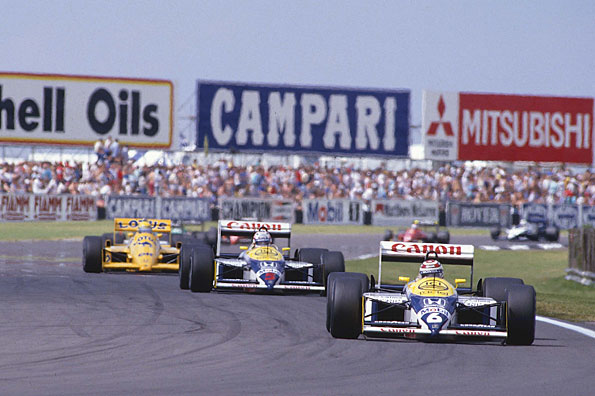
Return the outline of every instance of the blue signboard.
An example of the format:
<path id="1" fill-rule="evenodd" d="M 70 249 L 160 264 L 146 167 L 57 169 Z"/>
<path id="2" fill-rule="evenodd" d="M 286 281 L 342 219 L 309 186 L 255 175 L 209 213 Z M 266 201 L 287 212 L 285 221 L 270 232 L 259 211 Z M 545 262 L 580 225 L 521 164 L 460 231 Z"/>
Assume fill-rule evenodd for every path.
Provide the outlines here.
<path id="1" fill-rule="evenodd" d="M 197 81 L 197 146 L 219 151 L 314 153 L 336 155 L 369 155 L 407 157 L 409 145 L 409 104 L 410 92 L 406 90 L 381 90 L 253 84 Z"/>

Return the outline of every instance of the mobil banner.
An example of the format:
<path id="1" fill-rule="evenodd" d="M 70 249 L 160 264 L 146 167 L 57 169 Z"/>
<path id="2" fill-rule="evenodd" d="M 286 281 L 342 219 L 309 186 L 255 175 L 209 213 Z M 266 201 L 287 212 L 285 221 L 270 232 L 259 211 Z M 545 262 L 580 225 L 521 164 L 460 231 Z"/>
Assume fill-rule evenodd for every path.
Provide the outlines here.
<path id="1" fill-rule="evenodd" d="M 593 98 L 488 94 L 424 91 L 422 102 L 422 139 L 426 159 L 443 160 L 541 161 L 592 164 L 593 160 L 594 145 L 593 130 Z"/>
<path id="2" fill-rule="evenodd" d="M 407 157 L 409 145 L 409 102 L 410 92 L 406 90 L 389 90 L 259 84 L 197 81 L 197 146 L 205 149 L 262 152 L 316 153 L 336 155 L 372 155 L 396 157 Z"/>
<path id="3" fill-rule="evenodd" d="M 304 224 L 345 224 L 359 225 L 363 224 L 363 202 L 354 200 L 344 199 L 303 199 L 302 204 L 304 215 L 303 220 Z"/>
<path id="4" fill-rule="evenodd" d="M 0 142 L 45 144 L 58 145 L 90 145 L 109 136 L 123 144 L 133 147 L 160 148 L 169 148 L 172 142 L 173 122 L 173 85 L 171 81 L 164 80 L 41 74 L 5 73 L 0 72 Z"/>
<path id="5" fill-rule="evenodd" d="M 269 198 L 219 198 L 219 219 L 225 219 L 242 220 L 246 219 L 262 221 L 275 221 L 292 223 L 294 219 L 294 201 Z"/>
<path id="6" fill-rule="evenodd" d="M 406 226 L 412 224 L 413 220 L 418 220 L 426 222 L 434 222 L 439 220 L 439 207 L 438 202 L 433 201 L 415 200 L 372 200 L 372 224 L 383 226 Z"/>

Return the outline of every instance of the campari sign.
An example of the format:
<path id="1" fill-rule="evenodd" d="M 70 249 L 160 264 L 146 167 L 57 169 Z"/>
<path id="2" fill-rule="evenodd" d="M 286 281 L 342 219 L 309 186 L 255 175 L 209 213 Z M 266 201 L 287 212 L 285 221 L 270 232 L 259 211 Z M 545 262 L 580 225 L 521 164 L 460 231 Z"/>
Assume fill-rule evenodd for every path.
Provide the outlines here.
<path id="1" fill-rule="evenodd" d="M 425 91 L 423 95 L 422 124 L 425 159 L 452 161 L 457 160 L 532 161 L 578 163 L 587 164 L 593 163 L 594 142 L 593 135 L 593 98 L 556 97 L 440 92 Z"/>

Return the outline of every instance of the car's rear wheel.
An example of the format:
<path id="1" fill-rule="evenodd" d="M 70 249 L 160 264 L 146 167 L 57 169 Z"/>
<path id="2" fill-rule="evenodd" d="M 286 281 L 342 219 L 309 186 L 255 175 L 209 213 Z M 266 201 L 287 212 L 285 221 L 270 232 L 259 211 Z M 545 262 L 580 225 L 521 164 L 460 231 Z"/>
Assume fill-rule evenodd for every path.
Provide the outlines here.
<path id="1" fill-rule="evenodd" d="M 327 281 L 327 296 L 326 319 L 326 328 L 330 333 L 331 323 L 331 307 L 334 302 L 334 290 L 335 280 L 339 277 L 344 278 L 348 278 L 359 279 L 362 293 L 368 291 L 370 286 L 370 282 L 366 274 L 361 273 L 349 272 L 335 272 L 329 274 Z"/>
<path id="2" fill-rule="evenodd" d="M 499 236 L 501 232 L 501 230 L 499 227 L 495 227 L 491 229 L 490 230 L 490 235 L 493 241 L 494 240 L 498 240 Z"/>
<path id="3" fill-rule="evenodd" d="M 310 263 L 314 265 L 313 282 L 323 283 L 323 279 L 324 273 L 321 263 L 322 258 L 321 257 L 323 253 L 328 252 L 328 249 L 322 248 L 303 248 L 298 250 L 297 259 L 301 261 Z"/>
<path id="4" fill-rule="evenodd" d="M 450 236 L 449 231 L 439 231 L 437 234 L 437 241 L 438 243 L 447 244 L 450 242 Z"/>
<path id="5" fill-rule="evenodd" d="M 192 292 L 210 292 L 213 286 L 214 274 L 214 261 L 213 252 L 211 248 L 204 246 L 196 247 L 192 250 L 190 263 L 189 282 L 189 287 Z"/>
<path id="6" fill-rule="evenodd" d="M 545 234 L 544 236 L 546 240 L 550 242 L 554 242 L 558 241 L 559 237 L 559 229 L 555 227 L 547 227 L 545 230 Z"/>
<path id="7" fill-rule="evenodd" d="M 323 252 L 321 256 L 321 264 L 323 268 L 323 282 L 322 282 L 325 287 L 325 292 L 322 293 L 322 295 L 326 295 L 326 288 L 329 274 L 337 272 L 345 272 L 345 268 L 344 257 L 342 252 L 334 251 L 330 251 L 326 252 Z"/>
<path id="8" fill-rule="evenodd" d="M 520 278 L 500 277 L 491 277 L 483 279 L 482 285 L 483 296 L 492 298 L 499 302 L 505 301 L 507 294 L 507 290 L 513 286 L 518 285 L 524 285 L 524 281 Z"/>
<path id="9" fill-rule="evenodd" d="M 506 342 L 511 345 L 530 345 L 534 342 L 535 334 L 536 295 L 534 288 L 529 285 L 513 285 L 507 291 L 507 330 L 508 334 Z"/>
<path id="10" fill-rule="evenodd" d="M 432 243 L 437 242 L 437 234 L 434 232 L 431 232 L 427 233 L 425 240 L 423 241 L 426 242 Z"/>
<path id="11" fill-rule="evenodd" d="M 83 240 L 83 270 L 88 273 L 98 273 L 102 272 L 102 259 L 103 237 L 97 236 L 85 236 Z"/>
<path id="12" fill-rule="evenodd" d="M 361 280 L 346 276 L 340 276 L 334 279 L 334 284 L 330 310 L 330 332 L 332 336 L 336 338 L 355 339 L 361 334 L 362 314 L 362 306 L 361 302 L 362 292 Z"/>
<path id="13" fill-rule="evenodd" d="M 394 236 L 394 234 L 392 230 L 386 230 L 383 237 L 383 241 L 389 241 L 393 240 Z"/>

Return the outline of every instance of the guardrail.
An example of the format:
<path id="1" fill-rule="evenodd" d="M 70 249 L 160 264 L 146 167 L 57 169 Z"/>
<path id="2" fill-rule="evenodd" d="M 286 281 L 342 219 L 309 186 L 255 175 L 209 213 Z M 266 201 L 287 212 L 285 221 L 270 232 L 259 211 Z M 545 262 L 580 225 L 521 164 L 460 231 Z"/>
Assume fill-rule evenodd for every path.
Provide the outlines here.
<path id="1" fill-rule="evenodd" d="M 575 229 L 569 230 L 569 266 L 566 270 L 566 279 L 578 282 L 585 285 L 590 285 L 595 284 L 595 229 L 588 227 L 582 227 Z"/>

